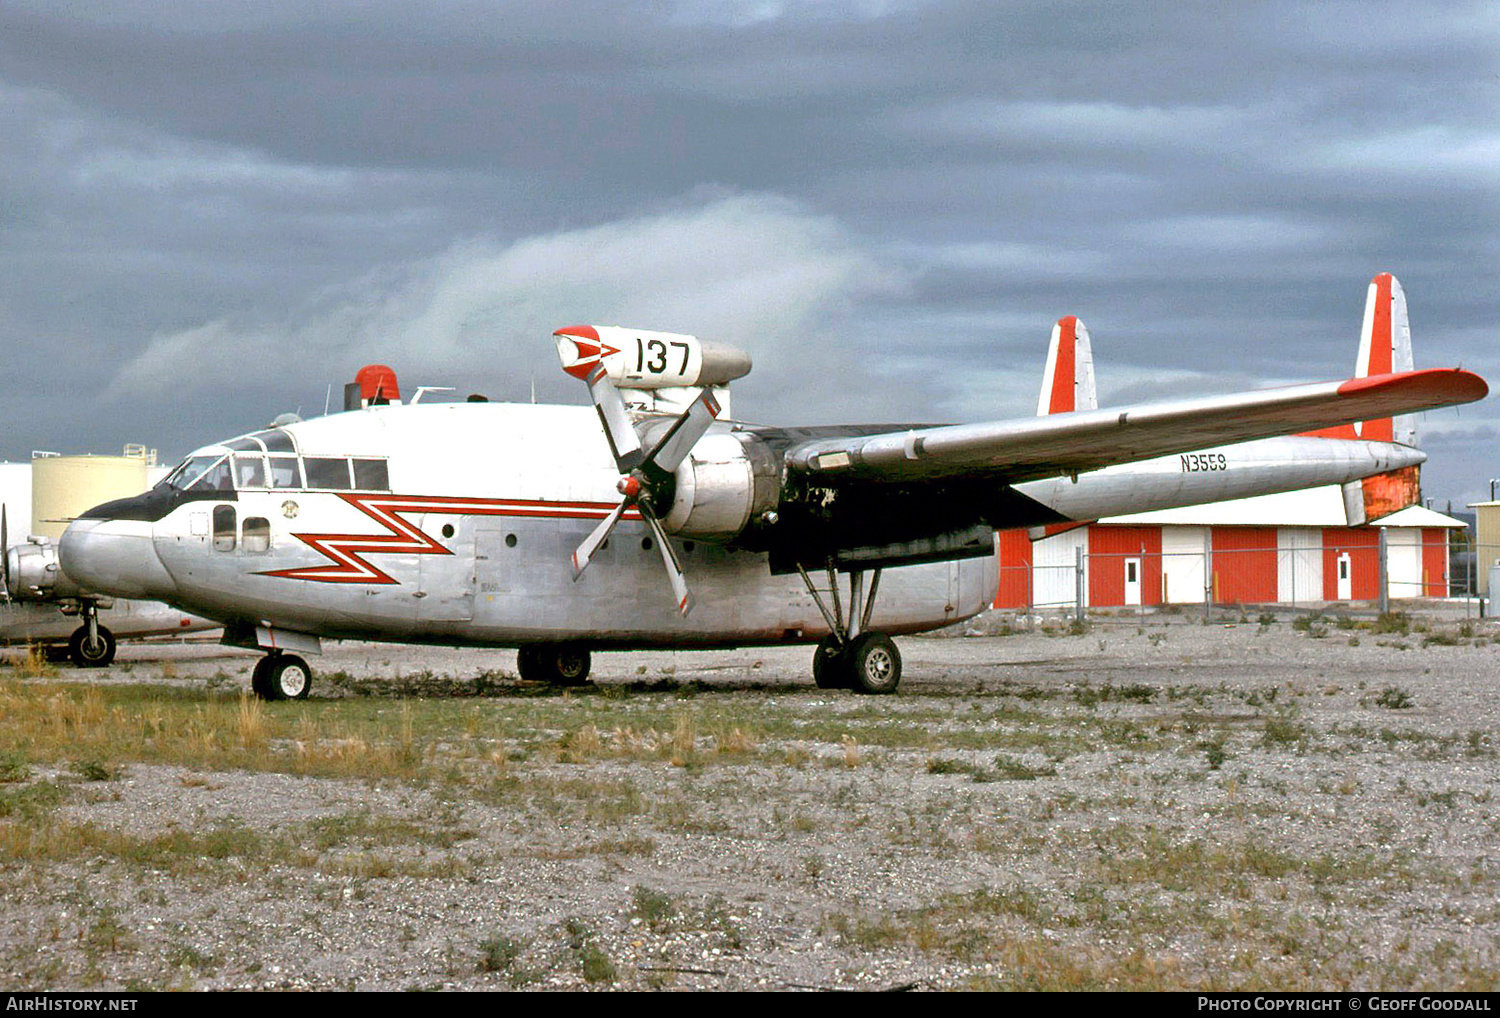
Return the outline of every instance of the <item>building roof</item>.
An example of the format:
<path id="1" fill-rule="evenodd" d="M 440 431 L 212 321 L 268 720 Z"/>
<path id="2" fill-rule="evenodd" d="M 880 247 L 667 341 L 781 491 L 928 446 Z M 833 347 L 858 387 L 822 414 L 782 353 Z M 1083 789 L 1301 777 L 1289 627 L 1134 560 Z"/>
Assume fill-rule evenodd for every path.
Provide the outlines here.
<path id="1" fill-rule="evenodd" d="M 1345 527 L 1349 525 L 1340 485 L 1328 485 L 1309 489 L 1185 507 L 1108 517 L 1098 521 L 1104 524 L 1120 525 Z M 1411 506 L 1376 521 L 1372 525 L 1382 527 L 1398 527 L 1465 528 L 1465 522 L 1420 506 Z"/>
<path id="2" fill-rule="evenodd" d="M 1099 522 L 1109 524 L 1227 526 L 1233 525 L 1258 526 L 1316 526 L 1339 527 L 1348 525 L 1340 485 L 1328 485 L 1311 489 L 1105 518 Z"/>

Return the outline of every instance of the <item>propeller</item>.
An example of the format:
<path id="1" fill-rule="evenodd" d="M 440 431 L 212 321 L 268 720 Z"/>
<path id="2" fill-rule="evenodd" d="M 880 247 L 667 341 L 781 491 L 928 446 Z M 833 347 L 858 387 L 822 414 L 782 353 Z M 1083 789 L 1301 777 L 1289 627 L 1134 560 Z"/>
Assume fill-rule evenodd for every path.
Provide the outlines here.
<path id="1" fill-rule="evenodd" d="M 634 508 L 645 522 L 662 557 L 681 615 L 687 615 L 693 606 L 683 571 L 653 504 L 671 482 L 676 471 L 722 410 L 710 389 L 704 388 L 685 412 L 678 416 L 649 453 L 643 453 L 641 443 L 618 391 L 600 367 L 586 379 L 619 468 L 624 475 L 617 487 L 624 498 L 573 553 L 574 580 L 578 579 L 627 511 Z"/>

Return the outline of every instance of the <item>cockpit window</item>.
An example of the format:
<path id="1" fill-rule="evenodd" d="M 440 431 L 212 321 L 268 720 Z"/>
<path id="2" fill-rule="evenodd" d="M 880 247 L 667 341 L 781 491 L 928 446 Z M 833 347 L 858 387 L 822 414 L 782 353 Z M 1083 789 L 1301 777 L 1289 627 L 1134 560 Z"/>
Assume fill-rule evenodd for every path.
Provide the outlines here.
<path id="1" fill-rule="evenodd" d="M 291 489 L 300 488 L 302 485 L 297 457 L 285 455 L 271 455 L 268 460 L 272 488 Z"/>
<path id="2" fill-rule="evenodd" d="M 216 465 L 223 463 L 225 459 L 224 454 L 210 454 L 190 457 L 181 464 L 159 483 L 163 486 L 184 490 L 192 488 Z M 229 488 L 227 467 L 224 471 L 224 484 L 210 483 L 206 487 L 210 489 Z"/>
<path id="3" fill-rule="evenodd" d="M 342 458 L 305 457 L 303 463 L 306 474 L 306 481 L 308 489 L 350 490 L 350 480 L 349 461 Z"/>
<path id="4" fill-rule="evenodd" d="M 291 436 L 288 432 L 278 429 L 256 432 L 252 437 L 261 441 L 269 452 L 275 453 L 279 452 L 290 453 L 296 452 Z"/>
<path id="5" fill-rule="evenodd" d="M 229 457 L 225 456 L 218 459 L 195 479 L 186 485 L 187 489 L 197 491 L 230 491 L 234 490 L 233 480 L 231 476 Z"/>
<path id="6" fill-rule="evenodd" d="M 352 459 L 355 486 L 356 490 L 375 491 L 390 491 L 387 462 L 383 460 L 367 459 Z"/>
<path id="7" fill-rule="evenodd" d="M 260 454 L 236 453 L 233 458 L 234 463 L 235 485 L 238 489 L 253 488 L 265 488 L 269 486 L 267 482 L 266 461 Z"/>

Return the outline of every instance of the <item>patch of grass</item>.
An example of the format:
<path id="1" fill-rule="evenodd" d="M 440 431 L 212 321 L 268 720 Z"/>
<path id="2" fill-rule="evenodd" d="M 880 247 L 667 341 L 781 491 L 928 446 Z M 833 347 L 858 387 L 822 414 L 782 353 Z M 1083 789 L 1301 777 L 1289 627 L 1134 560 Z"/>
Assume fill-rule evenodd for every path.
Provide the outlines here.
<path id="1" fill-rule="evenodd" d="M 1375 704 L 1381 707 L 1394 710 L 1407 709 L 1413 706 L 1414 702 L 1412 695 L 1408 690 L 1398 686 L 1387 686 L 1374 699 Z"/>
<path id="2" fill-rule="evenodd" d="M 661 932 L 669 927 L 678 914 L 677 904 L 671 896 L 643 885 L 636 885 L 632 891 L 632 913 L 644 922 L 653 932 Z"/>
<path id="3" fill-rule="evenodd" d="M 0 753 L 0 783 L 11 783 L 25 781 L 30 777 L 31 769 L 29 762 L 25 754 L 18 750 L 13 749 Z"/>

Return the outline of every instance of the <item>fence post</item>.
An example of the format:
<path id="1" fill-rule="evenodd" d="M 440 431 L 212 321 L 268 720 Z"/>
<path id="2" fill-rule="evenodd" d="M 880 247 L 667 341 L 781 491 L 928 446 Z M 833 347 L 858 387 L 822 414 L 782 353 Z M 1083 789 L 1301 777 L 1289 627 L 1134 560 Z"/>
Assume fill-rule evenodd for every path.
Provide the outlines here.
<path id="1" fill-rule="evenodd" d="M 1378 587 L 1377 608 L 1379 613 L 1383 615 L 1390 611 L 1389 600 L 1387 565 L 1387 535 L 1386 528 L 1382 527 L 1378 529 L 1378 566 L 1377 577 Z"/>
<path id="2" fill-rule="evenodd" d="M 1204 607 L 1203 621 L 1206 625 L 1211 619 L 1211 612 L 1213 588 L 1213 574 L 1212 533 L 1211 528 L 1205 527 L 1204 532 L 1203 574 L 1204 582 Z"/>
<path id="3" fill-rule="evenodd" d="M 1075 550 L 1075 589 L 1076 607 L 1075 618 L 1081 622 L 1086 618 L 1085 595 L 1086 591 L 1085 572 L 1085 553 L 1083 547 L 1079 546 Z"/>

